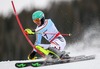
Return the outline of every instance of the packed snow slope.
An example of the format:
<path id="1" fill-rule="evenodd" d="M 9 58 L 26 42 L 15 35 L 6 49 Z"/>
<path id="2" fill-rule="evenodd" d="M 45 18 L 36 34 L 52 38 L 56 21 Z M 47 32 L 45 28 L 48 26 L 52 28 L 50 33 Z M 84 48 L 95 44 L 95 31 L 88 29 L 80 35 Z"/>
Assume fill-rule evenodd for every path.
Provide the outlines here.
<path id="1" fill-rule="evenodd" d="M 40 67 L 34 68 L 30 66 L 29 67 L 21 68 L 20 69 L 100 69 L 100 54 L 97 54 L 96 52 L 96 58 L 92 60 L 83 61 L 70 63 L 60 64 L 48 66 Z M 21 61 L 2 61 L 4 62 L 0 62 L 0 69 L 19 69 L 17 68 L 15 67 L 15 63 L 18 62 L 23 62 Z"/>

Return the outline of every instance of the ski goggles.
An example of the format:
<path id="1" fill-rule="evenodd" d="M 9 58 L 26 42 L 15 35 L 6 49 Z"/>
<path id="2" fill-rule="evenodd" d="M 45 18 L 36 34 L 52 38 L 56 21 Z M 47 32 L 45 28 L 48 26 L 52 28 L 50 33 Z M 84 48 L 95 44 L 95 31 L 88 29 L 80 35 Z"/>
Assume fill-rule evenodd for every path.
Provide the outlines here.
<path id="1" fill-rule="evenodd" d="M 34 23 L 39 23 L 40 21 L 40 19 L 38 18 L 32 21 L 36 22 Z"/>

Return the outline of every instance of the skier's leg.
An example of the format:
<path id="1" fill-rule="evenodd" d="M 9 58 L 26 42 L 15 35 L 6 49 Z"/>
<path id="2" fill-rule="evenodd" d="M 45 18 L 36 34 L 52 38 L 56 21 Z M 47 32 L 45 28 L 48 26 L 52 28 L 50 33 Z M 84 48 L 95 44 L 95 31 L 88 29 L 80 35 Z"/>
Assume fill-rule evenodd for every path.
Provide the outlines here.
<path id="1" fill-rule="evenodd" d="M 46 50 L 47 46 L 51 45 L 49 44 L 40 44 L 36 46 L 37 50 L 38 50 L 44 54 L 44 55 L 48 55 L 50 53 Z M 28 59 L 31 60 L 38 59 L 42 57 L 41 55 L 37 53 L 35 49 L 33 49 L 33 51 L 28 55 Z M 42 47 L 45 46 L 45 49 Z M 41 46 L 40 47 L 40 45 L 41 45 Z"/>
<path id="2" fill-rule="evenodd" d="M 68 58 L 70 56 L 64 51 L 65 45 L 66 47 L 66 42 L 64 38 L 61 36 L 60 36 L 57 38 L 52 42 L 51 43 L 49 48 L 48 49 L 54 52 L 61 58 L 66 58 L 64 57 Z"/>
<path id="3" fill-rule="evenodd" d="M 51 44 L 39 44 L 39 46 L 37 46 L 37 49 L 39 49 L 42 53 L 44 53 L 45 55 L 48 55 L 48 53 L 47 50 L 49 50 L 55 53 L 55 54 L 58 55 L 60 58 L 65 57 L 65 54 L 66 54 L 65 51 L 63 51 L 65 46 L 66 46 L 66 42 L 65 39 L 63 37 L 59 37 L 54 40 L 53 42 L 51 42 Z M 34 51 L 30 54 L 30 57 L 31 55 L 34 56 L 34 54 L 36 54 L 35 52 L 37 52 L 35 51 L 35 52 Z M 37 53 L 38 54 L 38 53 Z M 33 54 L 33 55 L 32 54 Z M 68 55 L 67 55 L 68 56 Z"/>
<path id="4" fill-rule="evenodd" d="M 68 56 L 68 54 L 66 54 L 66 52 L 62 50 L 64 50 L 64 47 L 65 47 L 66 42 L 62 42 L 57 39 L 57 40 L 54 40 L 54 42 L 51 42 L 51 44 L 39 44 L 40 46 L 43 47 L 44 49 L 46 49 L 52 52 L 51 53 L 49 52 L 49 56 L 51 54 L 55 56 L 56 55 L 56 58 L 58 57 L 58 58 L 62 58 L 63 57 L 64 59 L 65 55 L 67 55 Z M 59 57 L 58 56 L 59 56 Z"/>
<path id="5" fill-rule="evenodd" d="M 68 53 L 67 55 L 65 51 L 64 50 L 64 49 L 66 45 L 66 42 L 64 38 L 61 36 L 57 37 L 54 41 L 53 39 L 53 42 L 50 43 L 52 44 L 38 44 L 45 49 L 47 49 L 53 52 L 53 55 L 55 53 L 57 55 L 61 58 L 65 58 L 66 55 L 68 58 Z"/>

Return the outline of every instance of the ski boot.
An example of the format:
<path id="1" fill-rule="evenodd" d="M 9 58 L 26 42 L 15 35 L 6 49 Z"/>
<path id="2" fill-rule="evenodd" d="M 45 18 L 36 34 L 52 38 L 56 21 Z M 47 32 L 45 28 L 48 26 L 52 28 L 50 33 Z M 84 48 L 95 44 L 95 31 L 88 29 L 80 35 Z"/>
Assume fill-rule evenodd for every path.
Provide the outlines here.
<path id="1" fill-rule="evenodd" d="M 61 59 L 70 59 L 69 52 L 67 53 L 64 51 L 61 52 L 65 52 L 61 55 Z"/>
<path id="2" fill-rule="evenodd" d="M 36 51 L 32 51 L 28 56 L 28 60 L 35 60 L 41 58 L 41 57 Z"/>
<path id="3" fill-rule="evenodd" d="M 65 51 L 60 52 L 59 50 L 53 47 L 50 47 L 47 49 L 55 53 L 57 56 L 55 57 L 55 55 L 54 56 L 52 56 L 52 58 L 69 59 L 70 57 L 69 57 L 68 53 L 66 53 Z M 51 55 L 52 55 L 52 54 Z"/>

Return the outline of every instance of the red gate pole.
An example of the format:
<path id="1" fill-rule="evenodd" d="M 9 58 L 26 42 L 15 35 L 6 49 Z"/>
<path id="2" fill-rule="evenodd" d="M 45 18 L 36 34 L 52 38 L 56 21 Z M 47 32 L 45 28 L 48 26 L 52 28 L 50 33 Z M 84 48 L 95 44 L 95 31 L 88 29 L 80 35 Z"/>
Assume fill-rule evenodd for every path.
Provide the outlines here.
<path id="1" fill-rule="evenodd" d="M 45 57 L 43 53 L 42 53 L 38 50 L 37 50 L 35 46 L 31 41 L 27 35 L 25 34 L 24 29 L 22 25 L 18 16 L 15 8 L 14 3 L 15 2 L 11 1 L 14 12 L 14 13 L 16 17 L 16 19 L 21 30 L 23 34 L 28 42 L 37 52 L 38 53 L 43 57 Z"/>

